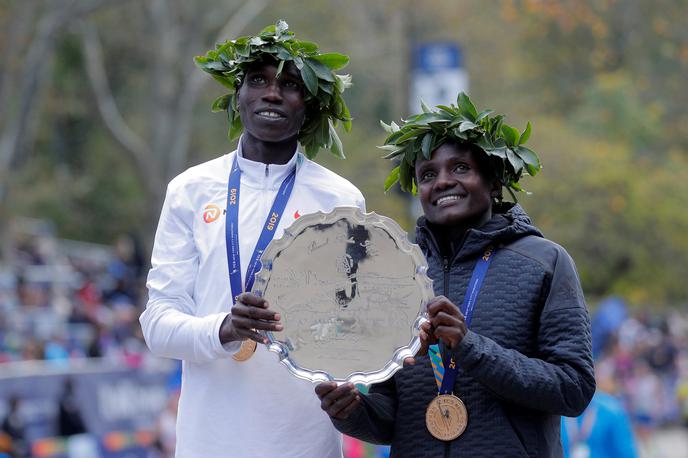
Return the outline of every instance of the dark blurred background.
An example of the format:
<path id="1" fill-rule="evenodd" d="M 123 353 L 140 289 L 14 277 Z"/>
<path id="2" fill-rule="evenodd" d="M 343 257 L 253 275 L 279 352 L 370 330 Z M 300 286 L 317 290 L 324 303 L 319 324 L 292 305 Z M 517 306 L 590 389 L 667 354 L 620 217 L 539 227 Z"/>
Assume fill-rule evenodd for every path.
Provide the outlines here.
<path id="1" fill-rule="evenodd" d="M 235 149 L 226 137 L 226 116 L 210 113 L 210 104 L 223 90 L 193 65 L 192 58 L 222 40 L 254 33 L 283 17 L 300 38 L 317 42 L 322 50 L 348 53 L 354 85 L 345 95 L 355 120 L 352 133 L 342 135 L 347 161 L 340 161 L 322 151 L 316 160 L 353 181 L 366 195 L 368 209 L 394 218 L 411 231 L 417 211 L 409 198 L 395 191 L 383 192 L 383 181 L 391 165 L 380 158 L 384 133 L 378 121 L 397 120 L 420 108 L 416 95 L 424 72 L 459 75 L 454 93 L 466 89 L 478 107 L 509 113 L 508 122 L 522 130 L 529 120 L 534 126 L 529 146 L 539 153 L 545 167 L 535 179 L 524 179 L 520 202 L 547 237 L 566 247 L 576 261 L 595 326 L 597 368 L 614 383 L 603 387 L 620 398 L 633 423 L 639 456 L 685 456 L 688 451 L 688 211 L 688 27 L 688 3 L 682 0 L 560 0 L 447 1 L 225 0 L 0 0 L 0 419 L 4 419 L 0 451 L 18 456 L 170 456 L 179 376 L 177 363 L 153 358 L 145 349 L 137 319 L 146 302 L 145 279 L 152 240 L 167 181 L 186 168 Z M 428 53 L 444 46 L 454 58 L 447 66 L 426 64 Z M 378 456 L 386 450 L 347 442 L 348 456 Z"/>

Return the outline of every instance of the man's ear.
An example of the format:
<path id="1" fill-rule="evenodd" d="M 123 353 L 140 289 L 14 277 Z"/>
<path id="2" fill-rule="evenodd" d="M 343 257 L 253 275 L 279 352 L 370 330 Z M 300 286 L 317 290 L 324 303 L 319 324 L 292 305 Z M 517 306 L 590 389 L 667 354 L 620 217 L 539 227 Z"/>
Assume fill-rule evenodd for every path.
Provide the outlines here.
<path id="1" fill-rule="evenodd" d="M 235 98 L 236 108 L 238 109 L 240 105 L 239 103 L 239 99 L 240 93 L 242 86 L 241 82 L 236 88 L 234 98 Z"/>
<path id="2" fill-rule="evenodd" d="M 236 82 L 235 86 L 236 84 L 235 92 L 237 98 L 243 85 L 246 76 L 245 74 Z"/>

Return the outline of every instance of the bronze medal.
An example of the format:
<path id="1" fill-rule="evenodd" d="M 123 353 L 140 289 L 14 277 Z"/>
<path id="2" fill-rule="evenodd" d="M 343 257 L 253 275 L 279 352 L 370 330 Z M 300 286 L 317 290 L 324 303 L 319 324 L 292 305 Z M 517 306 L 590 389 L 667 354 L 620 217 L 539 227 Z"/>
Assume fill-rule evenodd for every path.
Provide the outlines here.
<path id="1" fill-rule="evenodd" d="M 426 410 L 426 427 L 433 437 L 443 441 L 450 441 L 456 439 L 466 430 L 468 418 L 467 410 L 463 402 L 457 397 L 452 394 L 443 394 L 437 396 L 428 406 Z"/>
<path id="2" fill-rule="evenodd" d="M 232 358 L 237 361 L 242 362 L 247 360 L 251 358 L 257 347 L 257 343 L 252 340 L 248 339 L 241 342 L 240 348 L 237 352 L 232 355 Z"/>

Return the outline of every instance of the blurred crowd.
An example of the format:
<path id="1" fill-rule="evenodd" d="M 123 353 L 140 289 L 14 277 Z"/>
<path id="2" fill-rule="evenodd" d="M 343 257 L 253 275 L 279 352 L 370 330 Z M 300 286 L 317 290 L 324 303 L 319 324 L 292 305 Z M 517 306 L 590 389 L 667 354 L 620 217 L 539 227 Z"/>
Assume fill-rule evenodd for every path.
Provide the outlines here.
<path id="1" fill-rule="evenodd" d="M 12 247 L 11 263 L 0 264 L 0 370 L 8 377 L 17 365 L 9 363 L 26 363 L 68 371 L 86 361 L 108 367 L 137 369 L 138 368 L 168 367 L 146 349 L 138 319 L 146 300 L 145 287 L 146 264 L 138 240 L 128 235 L 121 235 L 111 247 L 57 239 L 39 222 L 30 224 L 30 229 L 18 237 Z M 0 393 L 3 406 L 0 435 L 0 457 L 34 456 L 36 444 L 27 439 L 26 415 L 22 415 L 24 400 L 12 393 Z M 176 414 L 177 389 L 171 383 L 169 408 L 161 412 L 158 424 L 150 426 L 154 435 L 151 448 L 165 451 L 160 456 L 172 456 L 174 437 L 169 437 L 175 426 L 169 415 Z M 78 428 L 65 427 L 68 407 L 77 408 L 68 383 L 59 401 L 59 418 L 55 419 L 54 434 L 66 438 L 88 432 L 88 425 L 81 424 Z M 180 374 L 173 374 L 176 381 Z"/>
<path id="2" fill-rule="evenodd" d="M 144 284 L 146 264 L 139 243 L 130 236 L 122 235 L 111 248 L 56 240 L 52 237 L 33 234 L 19 239 L 14 248 L 12 267 L 0 265 L 0 364 L 19 361 L 40 360 L 51 366 L 80 358 L 101 358 L 102 362 L 136 368 L 155 363 L 142 338 L 138 318 L 146 299 Z M 650 444 L 656 431 L 667 428 L 688 428 L 688 314 L 685 310 L 629 309 L 620 298 L 611 298 L 592 308 L 594 350 L 599 391 L 609 394 L 619 401 L 629 420 L 641 456 L 653 456 Z M 155 426 L 155 457 L 174 456 L 174 429 L 178 391 L 173 389 L 168 403 Z M 387 457 L 388 449 L 345 438 L 346 458 Z M 10 408 L 3 420 L 3 430 L 11 433 L 15 419 L 17 400 L 7 400 Z"/>
<path id="3" fill-rule="evenodd" d="M 681 425 L 688 426 L 688 316 L 685 311 L 672 310 L 664 313 L 639 309 L 626 314 L 606 332 L 599 332 L 594 328 L 604 327 L 599 320 L 593 320 L 598 388 L 617 396 L 622 402 L 640 438 L 653 429 L 664 426 Z M 606 314 L 603 307 L 599 312 L 599 316 Z"/>
<path id="4" fill-rule="evenodd" d="M 49 236 L 26 237 L 15 245 L 13 266 L 0 267 L 0 363 L 33 360 L 44 360 L 51 364 L 57 364 L 73 358 L 103 358 L 107 361 L 132 367 L 139 367 L 148 356 L 138 321 L 144 295 L 142 291 L 144 263 L 138 243 L 130 236 L 121 236 L 113 247 L 85 246 L 81 244 L 57 241 Z"/>
<path id="5" fill-rule="evenodd" d="M 603 304 L 593 324 L 593 333 L 596 356 L 596 377 L 598 381 L 598 390 L 610 394 L 619 400 L 630 421 L 639 455 L 648 456 L 665 456 L 656 450 L 655 437 L 658 430 L 675 428 L 683 429 L 684 443 L 688 424 L 688 316 L 685 311 L 672 310 L 665 313 L 640 309 L 626 314 L 616 313 L 622 317 L 605 332 L 599 332 L 600 327 L 605 328 L 605 306 L 618 309 L 622 304 L 615 298 Z"/>

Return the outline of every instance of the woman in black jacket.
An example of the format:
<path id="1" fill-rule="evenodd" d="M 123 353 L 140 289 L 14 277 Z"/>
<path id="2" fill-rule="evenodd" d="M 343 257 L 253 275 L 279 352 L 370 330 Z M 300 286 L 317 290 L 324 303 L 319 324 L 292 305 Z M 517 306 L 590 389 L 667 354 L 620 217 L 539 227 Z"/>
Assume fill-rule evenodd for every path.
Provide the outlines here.
<path id="1" fill-rule="evenodd" d="M 467 96 L 460 94 L 456 106 L 441 107 L 407 119 L 401 127 L 392 124 L 386 144 L 391 157 L 401 156 L 402 160 L 389 182 L 398 177 L 403 190 L 417 191 L 424 213 L 416 225 L 417 241 L 426 257 L 437 296 L 426 305 L 429 319 L 420 332 L 422 347 L 417 357 L 387 381 L 372 386 L 368 394 L 361 394 L 352 384 L 321 383 L 315 388 L 323 407 L 339 431 L 369 442 L 391 445 L 392 456 L 561 457 L 560 415 L 576 416 L 585 409 L 595 390 L 589 318 L 574 263 L 562 247 L 544 238 L 519 205 L 502 201 L 501 190 L 520 191 L 518 181 L 524 171 L 532 176 L 541 168 L 536 154 L 522 145 L 530 134 L 530 124 L 522 134 L 503 123 L 503 116 L 490 116 L 490 111 L 478 114 Z"/>

